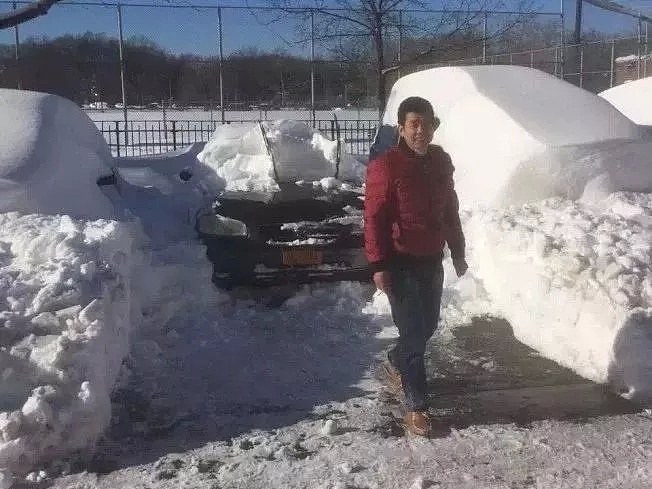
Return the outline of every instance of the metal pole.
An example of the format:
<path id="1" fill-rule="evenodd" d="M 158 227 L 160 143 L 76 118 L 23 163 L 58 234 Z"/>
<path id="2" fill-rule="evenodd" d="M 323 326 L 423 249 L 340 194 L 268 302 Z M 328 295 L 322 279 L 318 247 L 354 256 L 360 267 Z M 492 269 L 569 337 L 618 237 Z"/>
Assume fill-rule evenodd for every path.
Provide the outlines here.
<path id="1" fill-rule="evenodd" d="M 579 71 L 579 87 L 582 88 L 583 86 L 583 78 L 584 58 L 584 46 L 581 46 L 580 50 Z"/>
<path id="2" fill-rule="evenodd" d="M 534 51 L 531 51 L 530 54 L 530 68 L 534 68 Z"/>
<path id="3" fill-rule="evenodd" d="M 647 77 L 647 65 L 649 60 L 648 57 L 649 51 L 649 47 L 648 40 L 649 42 L 648 33 L 649 22 L 646 21 L 645 28 L 645 35 L 644 54 L 645 56 L 644 61 L 643 78 Z"/>
<path id="4" fill-rule="evenodd" d="M 583 0 L 576 0 L 576 12 L 575 21 L 574 40 L 574 44 L 578 45 L 581 44 L 581 36 L 582 14 Z"/>
<path id="5" fill-rule="evenodd" d="M 15 33 L 15 57 L 16 65 L 17 87 L 19 90 L 22 89 L 21 77 L 20 68 L 20 46 L 18 25 L 16 25 L 14 29 Z M 13 9 L 15 10 L 17 9 L 17 5 L 14 1 L 13 5 Z"/>
<path id="6" fill-rule="evenodd" d="M 615 70 L 615 42 L 613 39 L 611 42 L 611 50 L 610 71 L 610 88 L 614 86 Z"/>
<path id="7" fill-rule="evenodd" d="M 219 41 L 219 88 L 220 98 L 221 120 L 222 124 L 226 123 L 225 122 L 225 109 L 224 104 L 223 81 L 223 33 L 222 12 L 222 8 L 218 6 L 218 19 Z"/>
<path id="8" fill-rule="evenodd" d="M 125 148 L 128 143 L 128 134 L 127 130 L 128 120 L 125 84 L 125 70 L 124 49 L 123 28 L 121 3 L 117 5 L 119 36 L 119 59 L 120 65 L 121 87 L 123 110 L 123 115 L 125 126 Z"/>
<path id="9" fill-rule="evenodd" d="M 642 31 L 642 20 L 639 13 L 637 28 L 638 45 L 637 74 L 637 79 L 641 79 L 642 71 L 641 60 L 642 62 L 642 53 L 643 49 L 642 48 L 643 44 Z"/>
<path id="10" fill-rule="evenodd" d="M 564 24 L 565 20 L 564 15 L 564 0 L 560 0 L 560 44 L 561 50 L 558 59 L 560 66 L 559 71 L 560 77 L 563 81 L 564 77 L 564 73 L 565 51 L 565 28 Z"/>
<path id="11" fill-rule="evenodd" d="M 314 21 L 314 11 L 315 10 L 311 9 L 311 104 L 312 122 L 314 127 L 316 117 L 315 114 L 315 49 L 315 44 Z"/>
<path id="12" fill-rule="evenodd" d="M 400 9 L 399 12 L 398 36 L 398 78 L 401 78 L 402 74 L 401 72 L 402 52 L 402 42 L 403 44 L 402 35 L 402 31 L 403 13 Z"/>
<path id="13" fill-rule="evenodd" d="M 487 54 L 487 45 L 488 23 L 488 15 L 485 11 L 484 15 L 483 24 L 483 35 L 482 56 L 483 64 L 486 64 L 487 60 L 486 58 Z"/>

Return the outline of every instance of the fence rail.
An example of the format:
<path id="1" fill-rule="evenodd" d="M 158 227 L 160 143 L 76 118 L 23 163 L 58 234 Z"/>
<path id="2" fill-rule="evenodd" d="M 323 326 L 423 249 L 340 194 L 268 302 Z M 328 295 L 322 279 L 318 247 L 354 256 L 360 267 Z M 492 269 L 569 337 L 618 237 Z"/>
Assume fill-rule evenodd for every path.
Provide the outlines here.
<path id="1" fill-rule="evenodd" d="M 196 142 L 207 142 L 220 122 L 211 120 L 130 120 L 126 121 L 94 121 L 107 142 L 114 156 L 139 156 L 156 154 L 179 149 Z M 341 120 L 337 122 L 332 119 L 315 119 L 313 126 L 327 137 L 334 141 L 337 136 L 337 127 L 339 123 L 340 138 L 344 138 L 344 147 L 346 152 L 355 155 L 363 156 L 367 155 L 378 124 L 378 120 Z M 259 120 L 234 120 L 225 122 L 229 124 L 255 123 Z"/>

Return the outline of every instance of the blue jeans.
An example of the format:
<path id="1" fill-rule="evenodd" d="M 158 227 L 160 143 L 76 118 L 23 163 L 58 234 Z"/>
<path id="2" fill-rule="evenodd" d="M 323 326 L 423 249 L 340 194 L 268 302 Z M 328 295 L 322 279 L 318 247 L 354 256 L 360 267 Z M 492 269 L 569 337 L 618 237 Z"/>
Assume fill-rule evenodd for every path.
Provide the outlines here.
<path id="1" fill-rule="evenodd" d="M 392 289 L 388 295 L 394 322 L 399 331 L 399 337 L 394 347 L 388 354 L 389 361 L 398 369 L 401 374 L 406 406 L 409 411 L 426 410 L 426 378 L 424 358 L 426 344 L 436 329 L 439 319 L 444 276 L 442 258 L 438 257 L 418 258 L 412 257 L 408 259 L 398 260 L 396 264 L 390 268 Z"/>

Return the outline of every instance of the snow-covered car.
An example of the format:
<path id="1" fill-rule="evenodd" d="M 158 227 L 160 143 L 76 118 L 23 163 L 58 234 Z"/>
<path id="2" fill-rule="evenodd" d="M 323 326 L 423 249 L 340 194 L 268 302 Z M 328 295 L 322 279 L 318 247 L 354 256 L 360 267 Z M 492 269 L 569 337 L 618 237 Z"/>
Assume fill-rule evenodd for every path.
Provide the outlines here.
<path id="1" fill-rule="evenodd" d="M 258 124 L 220 127 L 197 158 L 200 162 L 197 178 L 209 192 L 214 188 L 220 188 L 212 205 L 197 212 L 196 229 L 208 249 L 208 256 L 214 266 L 214 282 L 220 286 L 249 285 L 265 285 L 319 281 L 366 280 L 371 276 L 363 249 L 362 218 L 363 192 L 361 185 L 364 166 L 349 155 L 343 153 L 339 142 L 329 140 L 302 121 L 277 121 Z"/>

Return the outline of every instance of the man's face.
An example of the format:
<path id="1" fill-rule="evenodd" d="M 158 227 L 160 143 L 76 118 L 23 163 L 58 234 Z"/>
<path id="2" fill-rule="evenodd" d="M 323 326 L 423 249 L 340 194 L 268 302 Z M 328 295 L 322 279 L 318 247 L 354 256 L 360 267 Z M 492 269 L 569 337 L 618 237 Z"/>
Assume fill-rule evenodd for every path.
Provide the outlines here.
<path id="1" fill-rule="evenodd" d="M 425 115 L 413 112 L 407 112 L 404 124 L 399 126 L 399 134 L 404 140 L 410 149 L 421 156 L 427 153 L 428 146 L 431 141 L 436 128 L 434 120 Z"/>

